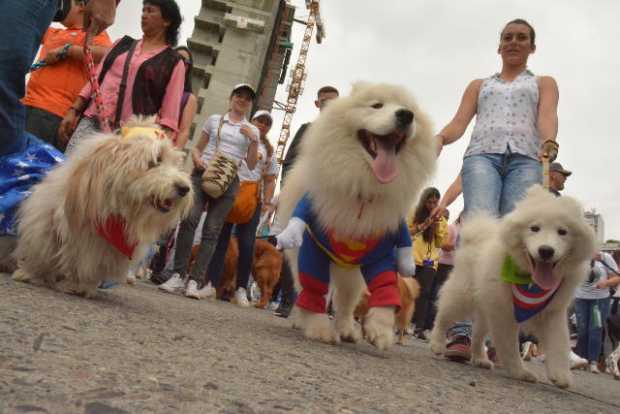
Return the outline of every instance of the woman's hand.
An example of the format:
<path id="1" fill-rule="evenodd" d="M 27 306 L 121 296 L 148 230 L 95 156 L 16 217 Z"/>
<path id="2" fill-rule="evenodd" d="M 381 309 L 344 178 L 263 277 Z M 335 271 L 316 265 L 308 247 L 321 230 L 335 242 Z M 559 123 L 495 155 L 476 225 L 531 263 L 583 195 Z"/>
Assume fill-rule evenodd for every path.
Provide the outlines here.
<path id="1" fill-rule="evenodd" d="M 245 124 L 241 126 L 240 131 L 242 134 L 252 142 L 257 142 L 258 138 L 249 126 Z"/>
<path id="2" fill-rule="evenodd" d="M 557 142 L 553 140 L 549 139 L 543 142 L 542 142 L 540 147 L 538 156 L 540 161 L 542 161 L 545 155 L 549 158 L 549 162 L 553 162 L 557 157 L 559 146 Z"/>
<path id="3" fill-rule="evenodd" d="M 90 36 L 96 36 L 114 23 L 116 10 L 118 2 L 118 0 L 90 0 L 87 4 L 84 15 L 84 29 L 88 34 Z"/>
<path id="4" fill-rule="evenodd" d="M 607 280 L 602 280 L 604 281 L 600 281 L 594 286 L 598 289 L 605 289 L 610 287 Z"/>
<path id="5" fill-rule="evenodd" d="M 202 159 L 201 155 L 196 153 L 196 151 L 192 150 L 191 155 L 192 153 L 192 161 L 195 168 L 196 169 L 200 171 L 204 171 L 206 168 L 206 164 Z"/>
<path id="6" fill-rule="evenodd" d="M 67 144 L 76 126 L 78 118 L 76 113 L 74 109 L 70 109 L 66 114 L 61 123 L 58 130 L 58 135 L 63 145 Z"/>

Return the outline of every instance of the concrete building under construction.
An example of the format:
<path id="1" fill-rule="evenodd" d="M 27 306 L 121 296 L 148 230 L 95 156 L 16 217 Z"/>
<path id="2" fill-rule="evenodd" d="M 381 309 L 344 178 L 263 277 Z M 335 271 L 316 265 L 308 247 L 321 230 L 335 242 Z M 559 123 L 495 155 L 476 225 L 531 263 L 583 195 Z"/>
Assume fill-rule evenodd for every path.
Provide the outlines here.
<path id="1" fill-rule="evenodd" d="M 193 54 L 194 60 L 194 69 L 192 75 L 192 84 L 194 92 L 198 98 L 198 108 L 190 138 L 195 142 L 204 121 L 210 114 L 223 113 L 227 110 L 230 92 L 235 84 L 246 82 L 256 87 L 258 97 L 254 109 L 272 109 L 277 85 L 284 82 L 292 49 L 291 32 L 295 8 L 284 0 L 203 0 L 200 12 L 195 18 L 195 26 L 191 37 L 187 43 Z"/>

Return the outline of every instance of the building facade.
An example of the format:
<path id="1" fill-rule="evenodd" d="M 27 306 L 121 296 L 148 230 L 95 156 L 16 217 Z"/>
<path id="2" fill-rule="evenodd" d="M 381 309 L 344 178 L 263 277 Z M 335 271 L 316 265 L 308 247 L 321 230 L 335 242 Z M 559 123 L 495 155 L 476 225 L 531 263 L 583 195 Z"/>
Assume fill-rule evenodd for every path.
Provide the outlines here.
<path id="1" fill-rule="evenodd" d="M 254 109 L 272 109 L 277 86 L 284 81 L 292 46 L 290 39 L 295 8 L 284 0 L 203 0 L 200 12 L 195 18 L 195 24 L 193 32 L 187 43 L 194 57 L 194 69 L 192 75 L 193 90 L 198 98 L 198 108 L 190 136 L 191 141 L 196 142 L 205 119 L 210 115 L 227 112 L 230 93 L 234 85 L 244 82 L 254 86 L 258 95 Z"/>

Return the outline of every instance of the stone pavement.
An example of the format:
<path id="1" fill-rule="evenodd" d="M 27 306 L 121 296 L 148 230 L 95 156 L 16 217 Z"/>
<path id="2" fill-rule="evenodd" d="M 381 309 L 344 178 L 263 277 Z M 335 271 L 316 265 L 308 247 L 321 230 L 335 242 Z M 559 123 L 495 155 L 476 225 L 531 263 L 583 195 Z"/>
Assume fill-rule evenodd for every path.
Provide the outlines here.
<path id="1" fill-rule="evenodd" d="M 610 376 L 576 372 L 574 390 L 560 390 L 546 383 L 529 384 L 511 380 L 499 369 L 492 372 L 432 358 L 427 344 L 412 340 L 383 354 L 366 343 L 332 346 L 305 340 L 299 331 L 291 329 L 288 322 L 256 309 L 242 309 L 225 302 L 197 301 L 158 292 L 155 287 L 145 282 L 101 292 L 94 300 L 88 300 L 12 281 L 8 275 L 0 274 L 0 414 L 17 413 L 113 413 L 401 413 L 620 413 L 620 383 Z M 542 365 L 531 365 L 543 377 Z"/>

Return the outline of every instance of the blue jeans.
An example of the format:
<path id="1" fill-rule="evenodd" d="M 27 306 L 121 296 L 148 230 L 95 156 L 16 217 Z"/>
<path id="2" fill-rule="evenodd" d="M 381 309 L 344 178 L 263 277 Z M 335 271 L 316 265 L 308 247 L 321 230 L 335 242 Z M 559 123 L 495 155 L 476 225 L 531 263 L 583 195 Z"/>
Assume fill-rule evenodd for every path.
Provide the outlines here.
<path id="1" fill-rule="evenodd" d="M 575 310 L 577 318 L 577 327 L 578 337 L 576 349 L 576 353 L 590 362 L 597 362 L 602 350 L 602 334 L 604 325 L 609 313 L 610 298 L 600 299 L 578 299 L 575 299 Z M 596 321 L 595 313 L 597 308 L 599 313 L 600 320 Z"/>
<path id="2" fill-rule="evenodd" d="M 25 87 L 25 77 L 40 45 L 42 37 L 52 21 L 57 8 L 57 0 L 3 0 L 0 18 L 0 156 L 24 150 L 27 144 L 24 134 L 25 122 L 25 109 L 20 100 L 24 95 Z"/>
<path id="3" fill-rule="evenodd" d="M 207 273 L 211 282 L 214 287 L 218 288 L 224 268 L 224 260 L 230 239 L 234 227 L 234 232 L 238 239 L 239 251 L 236 286 L 239 287 L 247 288 L 254 257 L 254 248 L 257 228 L 260 220 L 261 208 L 260 202 L 256 208 L 254 214 L 248 223 L 234 225 L 231 223 L 225 223 L 220 234 L 218 242 L 213 256 L 209 265 Z"/>
<path id="4" fill-rule="evenodd" d="M 499 217 L 506 215 L 513 210 L 517 202 L 524 198 L 527 191 L 532 185 L 542 182 L 542 167 L 539 161 L 520 154 L 513 153 L 509 150 L 502 154 L 476 154 L 464 158 L 461 174 L 465 217 L 477 211 L 483 211 Z M 471 321 L 462 321 L 453 326 L 448 332 L 448 336 L 471 336 Z"/>
<path id="5" fill-rule="evenodd" d="M 476 211 L 484 211 L 499 217 L 503 216 L 512 211 L 519 200 L 523 199 L 529 187 L 542 181 L 542 169 L 540 161 L 508 151 L 503 154 L 482 154 L 472 155 L 464 158 L 461 173 L 465 215 L 471 214 Z"/>

